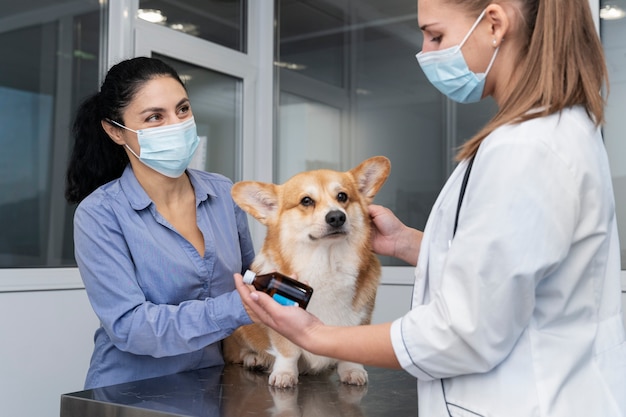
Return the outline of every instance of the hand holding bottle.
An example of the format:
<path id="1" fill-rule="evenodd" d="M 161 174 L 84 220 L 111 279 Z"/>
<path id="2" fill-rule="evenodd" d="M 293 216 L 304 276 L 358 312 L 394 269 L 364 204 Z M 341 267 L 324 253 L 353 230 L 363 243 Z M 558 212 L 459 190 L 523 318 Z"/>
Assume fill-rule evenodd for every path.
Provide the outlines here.
<path id="1" fill-rule="evenodd" d="M 245 284 L 241 274 L 234 274 L 235 284 L 247 311 L 252 312 L 251 317 L 254 322 L 264 324 L 280 333 L 294 343 L 310 351 L 313 351 L 315 338 L 313 334 L 316 330 L 325 326 L 319 319 L 302 308 L 294 308 L 282 305 L 266 293 L 259 291 L 255 291 Z"/>
<path id="2" fill-rule="evenodd" d="M 313 289 L 309 286 L 305 284 L 278 272 L 274 272 L 266 274 L 257 274 L 252 271 L 247 270 L 243 277 L 244 284 L 252 285 L 256 290 L 265 292 L 280 304 L 287 306 L 299 306 L 305 310 L 313 293 Z"/>

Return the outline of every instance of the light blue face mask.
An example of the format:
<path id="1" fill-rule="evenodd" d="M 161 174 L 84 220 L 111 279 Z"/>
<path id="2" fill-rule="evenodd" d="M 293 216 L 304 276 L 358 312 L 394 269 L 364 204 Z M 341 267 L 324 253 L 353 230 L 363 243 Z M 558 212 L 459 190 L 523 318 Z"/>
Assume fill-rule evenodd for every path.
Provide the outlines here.
<path id="1" fill-rule="evenodd" d="M 140 161 L 149 167 L 166 176 L 173 178 L 179 178 L 187 168 L 199 144 L 195 122 L 193 117 L 180 123 L 157 127 L 137 130 L 130 129 L 114 121 L 109 122 L 137 134 L 141 154 L 137 155 L 127 144 L 126 146 L 133 155 Z"/>
<path id="2" fill-rule="evenodd" d="M 485 12 L 484 9 L 460 44 L 452 47 L 441 50 L 429 52 L 421 52 L 415 55 L 423 71 L 430 82 L 441 92 L 452 100 L 461 103 L 472 103 L 480 101 L 483 94 L 486 78 L 498 53 L 499 47 L 497 47 L 485 72 L 476 74 L 470 70 L 463 56 L 461 49 L 471 34 L 484 16 Z"/>

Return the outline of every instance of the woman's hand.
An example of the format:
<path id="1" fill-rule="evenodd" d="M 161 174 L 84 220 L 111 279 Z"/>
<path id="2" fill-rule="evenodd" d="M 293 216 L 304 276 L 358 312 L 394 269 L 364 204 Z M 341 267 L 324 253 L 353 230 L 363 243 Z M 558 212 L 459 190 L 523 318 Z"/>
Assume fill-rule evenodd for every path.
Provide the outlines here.
<path id="1" fill-rule="evenodd" d="M 370 205 L 368 209 L 372 222 L 372 248 L 377 254 L 399 258 L 412 265 L 416 265 L 423 233 L 415 229 L 406 226 L 396 217 L 390 209 L 379 205 Z"/>
<path id="2" fill-rule="evenodd" d="M 278 303 L 265 293 L 253 290 L 254 288 L 243 283 L 242 275 L 236 273 L 234 276 L 236 287 L 244 304 L 246 310 L 254 322 L 264 324 L 281 334 L 294 343 L 314 353 L 315 332 L 320 328 L 323 327 L 323 323 L 317 318 L 300 307 L 287 307 Z"/>
<path id="3" fill-rule="evenodd" d="M 364 364 L 395 369 L 399 369 L 400 365 L 395 355 L 391 341 L 390 332 L 391 323 L 385 323 L 374 325 L 344 326 L 326 326 L 318 318 L 299 307 L 290 307 L 282 306 L 265 293 L 257 291 L 243 283 L 241 274 L 234 274 L 235 284 L 237 289 L 246 308 L 252 311 L 251 318 L 257 323 L 263 323 L 305 350 L 318 355 Z"/>

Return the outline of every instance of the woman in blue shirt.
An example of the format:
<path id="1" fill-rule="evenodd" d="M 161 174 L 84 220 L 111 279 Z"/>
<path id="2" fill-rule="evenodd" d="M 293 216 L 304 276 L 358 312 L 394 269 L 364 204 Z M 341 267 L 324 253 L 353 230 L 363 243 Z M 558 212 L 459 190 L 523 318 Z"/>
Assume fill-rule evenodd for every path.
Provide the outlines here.
<path id="1" fill-rule="evenodd" d="M 101 323 L 95 334 L 95 345 L 85 387 L 92 388 L 222 364 L 221 341 L 238 327 L 251 322 L 232 281 L 233 273 L 246 270 L 255 256 L 245 213 L 235 204 L 230 195 L 232 181 L 218 174 L 186 169 L 199 142 L 187 92 L 176 71 L 158 59 L 140 57 L 121 62 L 110 69 L 98 93 L 87 99 L 78 110 L 73 128 L 75 143 L 67 174 L 66 199 L 78 204 L 74 219 L 75 256 L 90 302 Z"/>

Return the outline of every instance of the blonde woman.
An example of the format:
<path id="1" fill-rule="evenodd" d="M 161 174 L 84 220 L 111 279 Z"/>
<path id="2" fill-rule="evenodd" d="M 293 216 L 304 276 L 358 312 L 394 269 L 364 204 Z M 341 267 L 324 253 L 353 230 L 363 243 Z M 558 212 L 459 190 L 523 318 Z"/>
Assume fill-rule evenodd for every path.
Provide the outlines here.
<path id="1" fill-rule="evenodd" d="M 388 209 L 376 205 L 369 208 L 375 231 L 373 247 L 380 254 L 395 256 L 416 266 L 412 310 L 392 323 L 346 328 L 328 327 L 301 309 L 281 307 L 264 294 L 252 291 L 235 275 L 238 289 L 257 320 L 267 324 L 311 352 L 377 366 L 404 369 L 418 379 L 419 416 L 626 417 L 626 347 L 620 301 L 620 260 L 611 177 L 600 131 L 604 102 L 600 93 L 607 80 L 603 54 L 587 0 L 418 0 L 418 23 L 424 35 L 423 49 L 416 57 L 429 80 L 448 98 L 463 103 L 493 96 L 500 109 L 494 118 L 459 150 L 459 165 L 441 191 L 423 233 L 403 225 Z"/>

